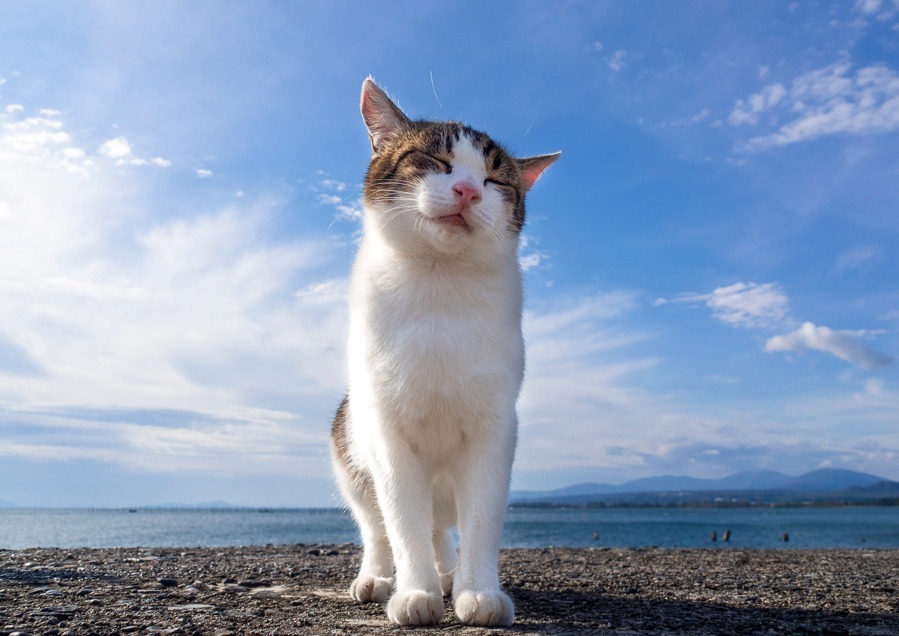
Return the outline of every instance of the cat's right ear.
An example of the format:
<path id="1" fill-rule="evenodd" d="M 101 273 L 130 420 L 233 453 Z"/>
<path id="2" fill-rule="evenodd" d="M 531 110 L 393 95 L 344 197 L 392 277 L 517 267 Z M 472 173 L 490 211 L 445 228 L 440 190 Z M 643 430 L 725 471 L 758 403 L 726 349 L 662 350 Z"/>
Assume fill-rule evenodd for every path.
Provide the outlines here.
<path id="1" fill-rule="evenodd" d="M 368 77 L 363 83 L 362 87 L 360 107 L 362 116 L 369 133 L 373 153 L 377 154 L 383 147 L 385 139 L 399 129 L 409 124 L 409 120 L 401 110 L 394 104 L 383 90 L 377 86 L 372 78 Z"/>

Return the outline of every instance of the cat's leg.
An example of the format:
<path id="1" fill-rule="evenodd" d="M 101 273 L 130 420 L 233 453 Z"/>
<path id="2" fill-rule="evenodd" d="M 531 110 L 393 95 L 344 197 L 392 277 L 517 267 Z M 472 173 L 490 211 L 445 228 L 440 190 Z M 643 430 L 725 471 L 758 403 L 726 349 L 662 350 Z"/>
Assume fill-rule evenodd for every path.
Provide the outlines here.
<path id="1" fill-rule="evenodd" d="M 393 560 L 381 513 L 378 507 L 370 475 L 356 474 L 342 464 L 335 462 L 335 469 L 337 480 L 345 499 L 351 510 L 357 523 L 363 543 L 363 556 L 358 575 L 352 583 L 349 591 L 352 598 L 361 602 L 386 602 L 393 587 Z"/>
<path id="2" fill-rule="evenodd" d="M 452 591 L 454 573 L 457 563 L 457 552 L 451 528 L 456 524 L 456 513 L 453 489 L 447 478 L 435 480 L 434 489 L 434 518 L 433 541 L 435 553 L 437 571 L 440 578 L 441 588 L 444 596 L 450 595 Z"/>
<path id="3" fill-rule="evenodd" d="M 444 607 L 440 582 L 435 565 L 435 554 L 432 538 L 433 527 L 431 482 L 432 476 L 423 468 L 419 459 L 404 440 L 395 437 L 387 443 L 378 444 L 375 454 L 378 465 L 372 472 L 379 501 L 396 566 L 396 589 L 387 606 L 387 614 L 391 622 L 402 625 L 438 624 L 443 619 Z"/>
<path id="4" fill-rule="evenodd" d="M 455 614 L 462 624 L 486 626 L 509 625 L 514 619 L 514 606 L 510 598 L 500 588 L 498 573 L 498 560 L 509 487 L 517 427 L 513 415 L 511 421 L 495 423 L 491 437 L 469 447 L 466 456 L 456 471 L 456 486 L 461 542 L 458 567 L 454 578 L 453 595 Z"/>

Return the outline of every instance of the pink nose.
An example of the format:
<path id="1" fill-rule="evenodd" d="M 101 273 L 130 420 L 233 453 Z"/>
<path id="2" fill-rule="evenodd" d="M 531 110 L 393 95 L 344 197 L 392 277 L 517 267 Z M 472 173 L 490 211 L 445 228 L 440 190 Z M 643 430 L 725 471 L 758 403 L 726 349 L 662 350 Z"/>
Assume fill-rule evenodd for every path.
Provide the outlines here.
<path id="1" fill-rule="evenodd" d="M 459 198 L 459 202 L 463 208 L 467 208 L 472 204 L 481 200 L 481 193 L 476 185 L 469 181 L 460 181 L 453 185 L 453 190 Z"/>

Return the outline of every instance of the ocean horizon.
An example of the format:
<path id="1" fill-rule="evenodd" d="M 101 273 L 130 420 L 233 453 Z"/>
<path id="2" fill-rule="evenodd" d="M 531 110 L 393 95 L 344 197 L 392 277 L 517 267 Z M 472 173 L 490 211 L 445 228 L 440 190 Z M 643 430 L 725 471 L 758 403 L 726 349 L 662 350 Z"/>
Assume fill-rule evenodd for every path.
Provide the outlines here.
<path id="1" fill-rule="evenodd" d="M 858 507 L 656 508 L 544 508 L 512 507 L 507 511 L 502 546 L 508 548 L 581 547 L 631 548 L 650 547 L 675 548 L 756 548 L 760 549 L 899 548 L 899 507 L 864 506 Z M 192 508 L 170 507 L 98 508 L 17 508 L 0 508 L 0 549 L 17 550 L 30 548 L 187 547 L 219 547 L 279 544 L 328 544 L 359 543 L 359 536 L 350 514 L 342 508 Z"/>

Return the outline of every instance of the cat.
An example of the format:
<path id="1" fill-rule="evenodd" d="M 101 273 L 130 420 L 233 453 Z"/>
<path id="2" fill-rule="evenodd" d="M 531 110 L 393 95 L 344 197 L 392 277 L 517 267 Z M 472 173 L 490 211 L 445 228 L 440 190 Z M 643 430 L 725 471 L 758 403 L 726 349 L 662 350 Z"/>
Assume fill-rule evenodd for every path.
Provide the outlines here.
<path id="1" fill-rule="evenodd" d="M 349 389 L 333 421 L 331 450 L 337 482 L 359 528 L 363 544 L 362 564 L 349 594 L 360 602 L 386 602 L 389 621 L 402 625 L 437 624 L 444 618 L 443 596 L 452 593 L 456 618 L 465 625 L 509 625 L 514 619 L 513 601 L 499 588 L 498 557 L 517 433 L 516 404 L 524 372 L 524 347 L 521 328 L 522 280 L 516 251 L 525 218 L 524 195 L 560 153 L 516 159 L 487 135 L 457 122 L 411 121 L 370 77 L 362 85 L 361 112 L 370 137 L 372 155 L 363 188 L 363 232 L 352 273 L 349 295 Z M 452 527 L 457 526 L 461 545 L 457 555 Z"/>

